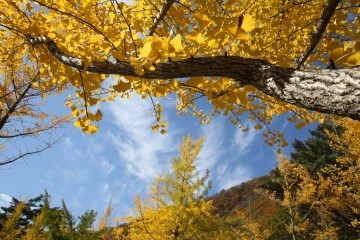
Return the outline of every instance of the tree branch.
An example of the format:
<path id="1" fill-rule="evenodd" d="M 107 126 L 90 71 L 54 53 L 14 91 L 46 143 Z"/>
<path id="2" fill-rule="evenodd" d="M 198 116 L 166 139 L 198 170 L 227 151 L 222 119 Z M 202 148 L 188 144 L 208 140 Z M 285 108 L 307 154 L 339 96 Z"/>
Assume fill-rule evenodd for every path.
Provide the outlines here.
<path id="1" fill-rule="evenodd" d="M 151 71 L 145 69 L 145 74 L 140 76 L 135 73 L 134 68 L 126 61 L 113 62 L 107 61 L 102 61 L 92 62 L 87 69 L 88 72 L 103 74 L 114 74 L 126 76 L 140 77 L 144 79 L 170 79 L 203 76 L 216 76 L 234 79 L 240 86 L 251 85 L 268 95 L 303 108 L 320 112 L 325 113 L 348 117 L 353 119 L 360 120 L 360 66 L 351 68 L 330 70 L 306 70 L 300 71 L 290 68 L 286 68 L 274 65 L 264 60 L 238 57 L 239 56 L 215 56 L 211 57 L 188 58 L 176 61 L 170 61 L 154 64 L 155 70 Z M 78 69 L 83 70 L 83 61 L 79 58 L 73 57 L 66 54 L 59 49 L 54 41 L 46 37 L 30 38 L 29 43 L 34 45 L 39 44 L 45 44 L 53 55 L 61 62 L 67 65 Z"/>
<path id="2" fill-rule="evenodd" d="M 167 12 L 175 1 L 176 0 L 165 0 L 157 16 L 155 17 L 154 22 L 151 28 L 150 29 L 149 36 L 152 36 L 155 32 L 156 29 L 158 25 L 164 18 Z"/>
<path id="3" fill-rule="evenodd" d="M 29 155 L 31 155 L 35 154 L 40 153 L 53 146 L 58 140 L 56 141 L 51 143 L 47 143 L 45 147 L 42 148 L 37 150 L 31 151 L 25 153 L 21 153 L 17 156 L 6 160 L 4 161 L 0 161 L 0 166 L 6 165 L 14 162 Z"/>
<path id="4" fill-rule="evenodd" d="M 325 7 L 321 17 L 318 23 L 311 39 L 310 45 L 308 47 L 303 54 L 303 55 L 299 60 L 299 62 L 297 66 L 297 70 L 299 70 L 315 48 L 319 42 L 326 28 L 329 23 L 332 16 L 341 0 L 329 0 L 327 6 Z"/>
<path id="5" fill-rule="evenodd" d="M 31 89 L 32 85 L 32 83 L 37 76 L 33 79 L 33 80 L 29 82 L 27 87 L 25 89 L 16 100 L 13 105 L 9 108 L 8 112 L 0 119 L 0 130 L 2 129 L 11 115 L 16 109 L 17 107 L 25 97 L 27 92 Z"/>

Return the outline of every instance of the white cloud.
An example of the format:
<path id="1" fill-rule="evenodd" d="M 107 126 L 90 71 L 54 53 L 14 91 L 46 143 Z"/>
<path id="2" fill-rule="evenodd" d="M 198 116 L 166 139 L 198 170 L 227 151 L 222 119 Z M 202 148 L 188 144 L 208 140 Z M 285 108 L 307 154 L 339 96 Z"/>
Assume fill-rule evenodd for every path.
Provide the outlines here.
<path id="1" fill-rule="evenodd" d="M 107 183 L 103 183 L 100 190 L 102 193 L 107 193 L 109 189 L 109 184 Z"/>
<path id="2" fill-rule="evenodd" d="M 236 151 L 237 152 L 237 156 L 241 156 L 247 154 L 245 153 L 249 152 L 251 146 L 254 146 L 254 141 L 256 137 L 260 132 L 261 131 L 253 129 L 253 124 L 248 123 L 248 126 L 249 130 L 245 132 L 238 128 L 237 129 L 233 139 L 232 146 Z"/>
<path id="3" fill-rule="evenodd" d="M 89 169 L 87 168 L 85 168 L 79 165 L 73 166 L 70 169 L 69 165 L 63 166 L 57 163 L 56 168 L 62 176 L 64 180 L 69 181 L 67 182 L 83 183 L 88 181 L 90 175 L 89 174 Z"/>
<path id="4" fill-rule="evenodd" d="M 2 193 L 0 195 L 0 207 L 7 207 L 9 206 L 11 201 L 12 201 L 12 197 L 9 196 L 9 195 Z"/>
<path id="5" fill-rule="evenodd" d="M 104 174 L 105 177 L 109 175 L 115 168 L 115 165 L 109 163 L 109 161 L 105 159 L 100 159 L 100 165 L 101 169 Z"/>
<path id="6" fill-rule="evenodd" d="M 218 176 L 219 185 L 218 189 L 227 189 L 234 186 L 246 181 L 250 180 L 252 178 L 251 173 L 251 171 L 249 169 L 242 166 L 237 166 L 234 170 L 227 169 L 226 174 Z"/>
<path id="7" fill-rule="evenodd" d="M 199 155 L 200 160 L 196 163 L 198 169 L 202 174 L 207 168 L 211 172 L 212 168 L 219 162 L 221 156 L 224 152 L 224 138 L 223 134 L 224 128 L 224 124 L 223 120 L 216 120 L 218 119 L 212 121 L 212 123 L 208 125 L 203 125 L 201 128 L 202 132 L 201 135 L 205 137 L 204 147 L 203 148 Z"/>
<path id="8" fill-rule="evenodd" d="M 137 96 L 133 96 L 131 100 L 123 99 L 119 99 L 113 104 L 109 105 L 110 112 L 113 116 L 113 122 L 117 125 L 118 129 L 117 132 L 109 132 L 109 135 L 112 139 L 112 143 L 116 146 L 121 162 L 125 165 L 127 172 L 140 178 L 148 181 L 155 177 L 158 173 L 168 169 L 168 168 L 172 154 L 171 153 L 177 149 L 176 142 L 175 132 L 170 130 L 171 124 L 168 128 L 169 132 L 163 135 L 158 132 L 152 132 L 151 127 L 155 119 L 151 113 L 152 105 L 150 100 L 143 100 Z"/>

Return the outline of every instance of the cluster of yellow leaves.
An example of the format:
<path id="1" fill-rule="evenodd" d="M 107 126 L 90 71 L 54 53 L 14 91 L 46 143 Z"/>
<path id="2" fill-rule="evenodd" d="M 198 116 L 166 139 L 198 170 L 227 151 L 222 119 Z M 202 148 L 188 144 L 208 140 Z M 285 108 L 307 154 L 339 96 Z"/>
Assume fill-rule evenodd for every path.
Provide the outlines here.
<path id="1" fill-rule="evenodd" d="M 99 110 L 95 105 L 102 101 L 113 101 L 116 96 L 129 98 L 132 92 L 155 97 L 164 97 L 172 94 L 177 96 L 179 114 L 190 114 L 199 117 L 201 123 L 208 123 L 214 114 L 225 114 L 234 124 L 243 127 L 239 115 L 245 114 L 257 122 L 256 130 L 269 125 L 274 117 L 289 112 L 297 112 L 289 119 L 298 123 L 297 127 L 301 127 L 312 121 L 323 120 L 322 114 L 310 113 L 267 96 L 253 88 L 238 86 L 234 81 L 220 77 L 190 77 L 189 79 L 151 80 L 140 79 L 145 72 L 156 70 L 156 63 L 178 60 L 182 58 L 227 55 L 264 59 L 284 67 L 293 67 L 308 45 L 326 1 L 277 1 L 229 0 L 217 1 L 185 0 L 180 3 L 175 2 L 151 35 L 149 33 L 164 2 L 160 0 L 138 0 L 132 5 L 110 0 L 81 1 L 77 0 L 62 1 L 48 0 L 7 0 L 0 3 L 1 15 L 0 37 L 18 43 L 23 54 L 28 56 L 29 61 L 38 61 L 42 63 L 41 72 L 48 77 L 48 81 L 42 81 L 41 87 L 48 89 L 56 83 L 59 89 L 69 83 L 77 89 L 76 96 L 68 97 L 68 103 L 77 119 L 75 125 L 88 133 L 93 133 L 98 129 L 91 123 L 99 120 L 99 114 L 90 112 Z M 357 2 L 352 0 L 341 3 L 316 51 L 307 61 L 308 66 L 315 62 L 327 64 L 329 56 L 334 58 L 336 64 L 351 65 L 358 64 L 359 48 L 358 40 L 359 34 L 357 23 L 360 8 L 352 7 Z M 105 80 L 108 76 L 104 75 L 88 74 L 65 66 L 53 57 L 44 46 L 34 46 L 25 44 L 29 36 L 33 37 L 46 36 L 52 39 L 64 53 L 82 59 L 85 70 L 93 61 L 127 61 L 134 67 L 138 77 L 119 78 L 110 88 Z M 214 107 L 209 114 L 196 107 L 196 99 L 206 97 Z M 286 145 L 285 141 L 275 132 L 268 131 L 266 140 L 269 144 Z M 5 54 L 16 47 L 6 44 L 0 50 L 0 54 Z M 153 127 L 159 129 L 161 124 L 158 119 Z"/>
<path id="2" fill-rule="evenodd" d="M 118 221 L 126 221 L 128 225 L 127 230 L 127 235 L 124 237 L 124 229 L 120 228 L 114 231 L 119 239 L 142 239 L 146 238 L 159 239 L 186 239 L 192 236 L 198 236 L 206 232 L 211 232 L 217 229 L 214 216 L 211 215 L 212 203 L 204 199 L 210 186 L 207 179 L 209 175 L 199 178 L 194 163 L 199 158 L 197 157 L 202 147 L 203 138 L 194 141 L 189 137 L 183 139 L 184 143 L 180 147 L 181 157 L 173 158 L 172 173 L 168 173 L 164 176 L 158 176 L 150 187 L 149 199 L 142 201 L 138 195 L 134 200 L 135 206 L 134 211 L 135 215 L 119 219 Z"/>
<path id="3" fill-rule="evenodd" d="M 333 133 L 327 132 L 331 140 L 330 144 L 336 150 L 342 153 L 344 157 L 339 157 L 336 164 L 329 165 L 313 176 L 300 164 L 289 162 L 283 155 L 279 155 L 279 163 L 278 167 L 281 177 L 274 180 L 280 184 L 284 191 L 284 199 L 277 198 L 275 193 L 260 191 L 271 199 L 280 204 L 287 214 L 290 220 L 287 226 L 289 232 L 295 235 L 308 230 L 310 224 L 308 221 L 309 214 L 299 211 L 299 207 L 303 206 L 307 206 L 309 213 L 315 208 L 321 219 L 317 224 L 322 226 L 312 233 L 315 239 L 334 238 L 336 240 L 338 227 L 334 226 L 331 215 L 331 211 L 341 212 L 342 216 L 350 223 L 350 227 L 358 231 L 360 224 L 358 217 L 360 210 L 360 150 L 359 146 L 360 138 L 360 122 L 345 118 L 336 120 L 335 124 L 342 127 L 346 130 L 341 134 L 337 132 Z"/>
<path id="4" fill-rule="evenodd" d="M 334 123 L 341 126 L 346 130 L 340 136 L 335 133 L 327 133 L 332 140 L 331 145 L 336 149 L 345 154 L 344 157 L 339 157 L 336 164 L 330 167 L 324 169 L 325 177 L 322 177 L 320 183 L 322 195 L 324 196 L 323 203 L 331 209 L 343 209 L 347 212 L 353 227 L 359 229 L 360 225 L 360 221 L 357 217 L 360 213 L 360 153 L 359 142 L 360 144 L 360 122 L 352 120 L 347 118 L 343 118 Z"/>
<path id="5" fill-rule="evenodd" d="M 43 233 L 44 214 L 43 210 L 35 219 L 34 218 L 32 223 L 27 226 L 26 229 L 19 227 L 19 222 L 27 202 L 20 201 L 13 214 L 8 215 L 7 219 L 3 224 L 0 233 L 0 238 L 4 240 L 22 239 L 27 240 L 45 240 L 46 238 Z"/>
<path id="6" fill-rule="evenodd" d="M 277 198 L 276 193 L 262 190 L 257 190 L 262 194 L 266 195 L 271 199 L 279 204 L 285 211 L 288 217 L 289 221 L 286 222 L 287 231 L 294 236 L 302 232 L 306 232 L 309 226 L 307 215 L 299 212 L 299 208 L 303 205 L 311 205 L 309 212 L 318 202 L 318 196 L 316 179 L 314 180 L 304 166 L 290 162 L 284 155 L 278 155 L 278 168 L 282 177 L 273 180 L 280 184 L 284 191 L 283 195 L 284 195 L 283 199 Z"/>
<path id="7" fill-rule="evenodd" d="M 227 217 L 224 221 L 226 231 L 221 231 L 223 232 L 216 237 L 215 235 L 212 239 L 223 240 L 233 240 L 231 239 L 244 240 L 252 239 L 255 240 L 260 240 L 268 238 L 270 235 L 270 231 L 266 229 L 262 229 L 258 223 L 252 220 L 243 212 L 237 210 L 233 216 Z"/>
<path id="8" fill-rule="evenodd" d="M 21 232 L 21 229 L 17 228 L 19 221 L 20 217 L 25 206 L 25 202 L 20 202 L 18 206 L 15 210 L 13 214 L 9 216 L 2 227 L 2 231 L 0 231 L 0 235 L 1 239 L 8 240 L 16 239 L 20 236 Z"/>
<path id="9" fill-rule="evenodd" d="M 172 159 L 172 172 L 168 172 L 165 176 L 159 176 L 155 178 L 150 188 L 149 198 L 142 200 L 137 195 L 134 201 L 136 207 L 133 209 L 134 215 L 122 218 L 119 218 L 115 221 L 126 222 L 112 231 L 112 236 L 116 239 L 122 240 L 129 239 L 201 239 L 230 240 L 264 239 L 269 235 L 269 231 L 261 229 L 259 224 L 248 219 L 243 212 L 237 212 L 234 217 L 223 220 L 219 217 L 210 213 L 213 209 L 212 201 L 205 198 L 210 187 L 207 173 L 204 177 L 199 177 L 199 173 L 196 169 L 195 162 L 202 147 L 203 137 L 194 142 L 189 136 L 183 139 L 183 144 L 179 147 L 181 155 Z"/>

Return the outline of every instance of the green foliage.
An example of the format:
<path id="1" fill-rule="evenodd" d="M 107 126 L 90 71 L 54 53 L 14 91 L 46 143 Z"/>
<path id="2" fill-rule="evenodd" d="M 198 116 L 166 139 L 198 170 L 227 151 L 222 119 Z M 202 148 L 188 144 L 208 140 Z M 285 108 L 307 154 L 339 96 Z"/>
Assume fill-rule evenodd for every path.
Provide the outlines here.
<path id="1" fill-rule="evenodd" d="M 331 123 L 327 123 L 325 124 L 319 124 L 314 130 L 310 130 L 311 137 L 304 141 L 296 140 L 294 141 L 293 146 L 294 150 L 291 154 L 291 161 L 297 163 L 301 164 L 307 168 L 311 173 L 315 175 L 321 169 L 331 164 L 335 164 L 338 157 L 344 155 L 341 152 L 331 147 L 329 143 L 332 139 L 326 134 L 326 130 L 330 132 L 335 133 L 340 136 L 344 129 Z"/>
<path id="2" fill-rule="evenodd" d="M 336 158 L 343 155 L 341 152 L 335 149 L 330 146 L 329 141 L 332 140 L 326 133 L 326 131 L 332 132 L 340 135 L 344 130 L 342 127 L 336 126 L 331 123 L 327 123 L 323 124 L 319 124 L 314 130 L 310 130 L 309 132 L 311 136 L 306 140 L 302 141 L 296 139 L 292 145 L 294 149 L 290 156 L 291 156 L 290 161 L 294 163 L 303 165 L 315 178 L 317 174 L 323 168 L 329 165 L 336 163 Z M 260 187 L 275 193 L 278 199 L 283 199 L 283 190 L 282 186 L 276 183 L 275 179 L 281 178 L 281 174 L 278 168 L 274 168 L 269 174 L 269 178 L 260 184 Z"/>
<path id="3" fill-rule="evenodd" d="M 10 206 L 6 208 L 2 208 L 3 212 L 0 224 L 1 229 L 0 234 L 0 239 L 9 240 L 17 239 L 32 240 L 38 240 L 42 239 L 51 240 L 88 240 L 97 239 L 97 236 L 101 233 L 92 229 L 95 221 L 96 213 L 92 210 L 88 210 L 82 215 L 77 217 L 70 213 L 63 199 L 61 207 L 50 207 L 50 195 L 46 192 L 37 197 L 29 200 L 28 202 L 20 201 L 14 198 Z"/>
<path id="4" fill-rule="evenodd" d="M 32 219 L 39 215 L 40 212 L 44 202 L 49 196 L 46 191 L 45 194 L 42 194 L 37 197 L 27 200 L 24 207 L 23 207 L 21 215 L 19 219 L 19 223 L 18 223 L 20 227 L 24 227 L 28 225 Z M 9 207 L 1 207 L 0 218 L 0 222 L 2 222 L 6 221 L 8 215 L 14 214 L 14 213 L 17 208 L 22 201 L 12 196 L 12 200 Z M 0 226 L 0 231 L 1 229 L 1 224 Z"/>
<path id="5" fill-rule="evenodd" d="M 92 239 L 96 239 L 96 234 L 91 229 L 92 227 L 96 217 L 96 213 L 92 210 L 87 210 L 84 214 L 78 217 L 79 218 L 79 222 L 76 228 L 76 234 L 77 238 L 76 239 L 88 240 Z"/>

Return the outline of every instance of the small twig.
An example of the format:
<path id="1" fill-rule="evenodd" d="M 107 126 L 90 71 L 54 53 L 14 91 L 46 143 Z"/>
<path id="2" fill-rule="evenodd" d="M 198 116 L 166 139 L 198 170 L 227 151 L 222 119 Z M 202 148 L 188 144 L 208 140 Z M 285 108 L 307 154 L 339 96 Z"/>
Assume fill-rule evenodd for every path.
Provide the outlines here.
<path id="1" fill-rule="evenodd" d="M 81 74 L 80 70 L 78 70 L 80 75 L 81 85 L 84 95 L 85 107 L 86 112 L 86 116 L 89 117 L 88 113 L 87 102 L 87 98 L 85 89 L 83 80 L 82 76 L 82 72 Z"/>
<path id="2" fill-rule="evenodd" d="M 137 46 L 133 37 L 132 34 L 131 23 L 130 25 L 126 18 L 121 8 L 121 4 L 120 6 L 119 2 L 116 1 L 117 5 L 124 20 L 127 25 L 129 30 L 129 34 L 133 43 L 135 52 L 135 56 L 138 57 L 138 53 Z M 126 56 L 126 51 L 125 54 Z"/>
<path id="3" fill-rule="evenodd" d="M 156 119 L 160 119 L 160 115 L 159 117 L 157 110 L 156 112 L 156 104 L 155 104 L 151 95 L 152 94 L 147 93 L 149 94 L 147 94 L 151 100 L 153 106 L 153 110 L 155 114 L 156 118 Z"/>

